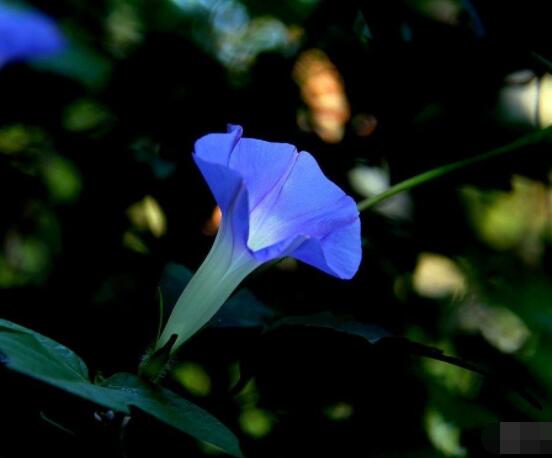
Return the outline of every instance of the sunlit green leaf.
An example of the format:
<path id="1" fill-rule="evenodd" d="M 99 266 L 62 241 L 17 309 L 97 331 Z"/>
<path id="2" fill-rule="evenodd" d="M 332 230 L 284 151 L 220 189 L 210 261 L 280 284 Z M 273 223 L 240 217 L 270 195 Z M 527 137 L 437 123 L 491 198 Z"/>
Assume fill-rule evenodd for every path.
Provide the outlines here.
<path id="1" fill-rule="evenodd" d="M 72 351 L 59 343 L 33 331 L 5 320 L 0 320 L 0 361 L 10 369 L 46 383 L 83 398 L 111 409 L 125 411 L 125 404 L 110 390 L 92 384 L 89 379 L 88 370 L 84 362 Z"/>

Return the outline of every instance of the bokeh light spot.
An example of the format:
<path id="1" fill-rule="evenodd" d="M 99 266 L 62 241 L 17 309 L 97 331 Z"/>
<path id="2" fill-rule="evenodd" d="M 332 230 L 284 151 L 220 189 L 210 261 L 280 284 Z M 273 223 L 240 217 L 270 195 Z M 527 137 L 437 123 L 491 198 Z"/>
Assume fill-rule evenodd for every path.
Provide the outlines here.
<path id="1" fill-rule="evenodd" d="M 204 397 L 209 395 L 211 391 L 211 379 L 203 367 L 196 363 L 190 362 L 186 362 L 176 366 L 173 370 L 172 373 L 173 378 L 179 382 L 185 389 L 195 396 Z"/>
<path id="2" fill-rule="evenodd" d="M 165 214 L 162 208 L 155 198 L 149 195 L 144 197 L 141 201 L 137 202 L 127 209 L 127 213 L 130 220 L 138 229 L 150 231 L 154 236 L 158 238 L 162 236 L 166 233 L 167 226 L 167 222 Z"/>
<path id="3" fill-rule="evenodd" d="M 264 410 L 257 408 L 246 408 L 241 414 L 239 419 L 240 427 L 244 433 L 255 438 L 261 438 L 267 436 L 272 429 L 274 420 L 271 414 Z"/>
<path id="4" fill-rule="evenodd" d="M 462 273 L 454 261 L 442 255 L 431 253 L 420 253 L 418 260 L 412 279 L 414 290 L 421 296 L 438 299 L 450 296 L 458 297 L 463 295 L 466 291 L 466 281 Z"/>

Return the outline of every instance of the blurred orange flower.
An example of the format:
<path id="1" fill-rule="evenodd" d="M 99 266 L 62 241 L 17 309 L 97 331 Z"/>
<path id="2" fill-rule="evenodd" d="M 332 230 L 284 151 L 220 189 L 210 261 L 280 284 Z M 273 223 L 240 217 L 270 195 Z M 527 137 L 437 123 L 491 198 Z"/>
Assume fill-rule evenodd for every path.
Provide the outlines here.
<path id="1" fill-rule="evenodd" d="M 328 143 L 338 143 L 342 140 L 345 130 L 345 125 L 351 117 L 350 105 L 346 95 L 343 80 L 338 70 L 325 53 L 319 49 L 310 49 L 299 55 L 293 70 L 293 78 L 300 87 L 302 98 L 309 110 L 308 117 L 308 124 L 322 140 Z"/>

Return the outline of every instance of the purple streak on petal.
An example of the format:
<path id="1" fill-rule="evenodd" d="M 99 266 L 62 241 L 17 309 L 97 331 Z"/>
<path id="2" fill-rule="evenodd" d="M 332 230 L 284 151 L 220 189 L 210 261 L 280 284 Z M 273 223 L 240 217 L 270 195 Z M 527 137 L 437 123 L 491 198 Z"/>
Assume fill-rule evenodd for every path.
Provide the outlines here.
<path id="1" fill-rule="evenodd" d="M 272 143 L 256 139 L 242 138 L 236 146 L 231 155 L 229 164 L 231 168 L 241 174 L 245 181 L 249 195 L 250 212 L 254 212 L 257 207 L 269 200 L 271 195 L 281 187 L 292 168 L 298 154 L 296 149 L 293 145 L 282 143 Z"/>
<path id="2" fill-rule="evenodd" d="M 10 7 L 0 3 L 0 65 L 9 61 L 29 59 L 49 55 L 63 50 L 66 44 L 64 37 L 52 19 L 38 12 Z"/>
<path id="3" fill-rule="evenodd" d="M 263 250 L 286 240 L 291 240 L 301 235 L 310 238 L 320 239 L 332 232 L 358 219 L 358 213 L 354 201 L 332 182 L 324 176 L 314 158 L 309 153 L 301 152 L 294 166 L 282 187 L 278 190 L 277 195 L 268 206 L 264 202 L 250 215 L 250 228 L 249 247 L 261 258 L 265 256 Z"/>
<path id="4" fill-rule="evenodd" d="M 247 258 L 254 259 L 247 246 L 247 241 L 249 230 L 249 221 L 248 217 L 249 213 L 248 197 L 248 193 L 242 181 L 242 185 L 235 195 L 233 205 L 230 211 L 231 217 L 231 226 L 233 249 L 232 264 L 236 261 L 238 257 L 246 256 Z M 222 226 L 228 224 L 227 220 L 222 222 Z"/>

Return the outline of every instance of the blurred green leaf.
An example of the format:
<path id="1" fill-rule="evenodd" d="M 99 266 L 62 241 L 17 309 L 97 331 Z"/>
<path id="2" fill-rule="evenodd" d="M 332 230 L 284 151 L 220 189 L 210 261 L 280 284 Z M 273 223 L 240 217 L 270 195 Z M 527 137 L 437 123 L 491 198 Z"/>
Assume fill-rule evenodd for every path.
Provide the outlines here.
<path id="1" fill-rule="evenodd" d="M 63 125 L 65 129 L 74 132 L 84 132 L 89 131 L 106 124 L 110 121 L 110 114 L 107 108 L 91 98 L 81 98 L 66 107 L 63 118 Z"/>
<path id="2" fill-rule="evenodd" d="M 319 0 L 293 0 L 260 2 L 249 0 L 242 1 L 247 7 L 250 14 L 254 16 L 264 16 L 268 15 L 275 16 L 291 24 L 303 21 L 311 14 L 319 2 Z"/>
<path id="3" fill-rule="evenodd" d="M 189 392 L 195 396 L 199 396 L 203 397 L 209 395 L 211 391 L 211 379 L 209 375 L 202 365 L 189 361 L 177 365 L 172 371 L 172 377 Z"/>
<path id="4" fill-rule="evenodd" d="M 33 61 L 32 66 L 38 69 L 52 72 L 78 81 L 84 85 L 93 89 L 100 89 L 107 83 L 111 70 L 111 64 L 104 56 L 94 50 L 72 42 L 70 47 L 62 54 L 51 57 Z"/>
<path id="5" fill-rule="evenodd" d="M 42 171 L 44 180 L 48 188 L 51 199 L 56 203 L 72 203 L 77 199 L 81 191 L 82 185 L 79 171 L 73 162 L 60 156 L 53 155 L 42 162 Z"/>
<path id="6" fill-rule="evenodd" d="M 497 415 L 484 406 L 473 400 L 451 394 L 442 388 L 430 382 L 430 389 L 431 405 L 442 414 L 445 419 L 452 422 L 459 427 L 463 429 L 469 429 L 482 428 L 499 420 Z"/>

